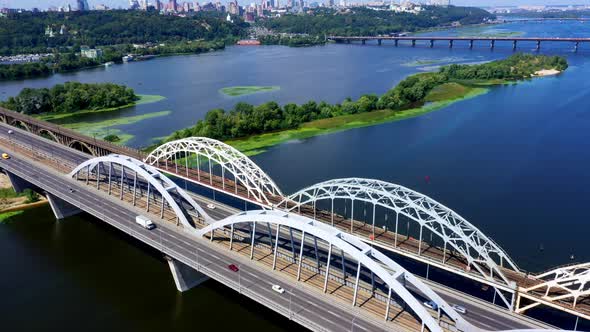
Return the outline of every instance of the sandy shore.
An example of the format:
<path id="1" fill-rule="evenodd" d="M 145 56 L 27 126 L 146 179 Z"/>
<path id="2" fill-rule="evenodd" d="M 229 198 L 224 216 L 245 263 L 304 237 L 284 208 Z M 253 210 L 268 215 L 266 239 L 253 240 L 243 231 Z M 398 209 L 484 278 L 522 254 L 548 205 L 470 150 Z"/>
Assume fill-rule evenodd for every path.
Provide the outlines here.
<path id="1" fill-rule="evenodd" d="M 560 73 L 561 73 L 561 71 L 554 69 L 542 69 L 544 70 L 537 71 L 533 74 L 536 76 L 547 76 L 556 75 Z"/>

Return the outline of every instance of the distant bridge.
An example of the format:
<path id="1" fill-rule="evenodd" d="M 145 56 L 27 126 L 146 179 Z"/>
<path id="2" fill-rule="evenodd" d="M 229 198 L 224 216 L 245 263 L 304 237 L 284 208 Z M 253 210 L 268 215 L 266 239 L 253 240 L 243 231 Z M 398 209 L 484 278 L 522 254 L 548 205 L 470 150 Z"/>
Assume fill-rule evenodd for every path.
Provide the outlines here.
<path id="1" fill-rule="evenodd" d="M 434 47 L 435 42 L 443 41 L 448 43 L 448 47 L 452 48 L 456 42 L 468 42 L 469 48 L 473 48 L 475 41 L 488 42 L 491 49 L 495 48 L 497 42 L 507 42 L 512 43 L 512 48 L 516 50 L 518 42 L 532 42 L 536 43 L 536 50 L 540 50 L 542 42 L 548 42 L 573 43 L 575 51 L 577 51 L 581 43 L 585 43 L 590 42 L 590 38 L 550 37 L 466 37 L 440 36 L 327 36 L 326 39 L 339 42 L 349 43 L 359 41 L 363 44 L 372 40 L 381 45 L 383 41 L 393 41 L 395 46 L 398 46 L 399 41 L 410 41 L 412 46 L 416 46 L 417 41 L 425 41 L 429 42 L 430 47 Z"/>

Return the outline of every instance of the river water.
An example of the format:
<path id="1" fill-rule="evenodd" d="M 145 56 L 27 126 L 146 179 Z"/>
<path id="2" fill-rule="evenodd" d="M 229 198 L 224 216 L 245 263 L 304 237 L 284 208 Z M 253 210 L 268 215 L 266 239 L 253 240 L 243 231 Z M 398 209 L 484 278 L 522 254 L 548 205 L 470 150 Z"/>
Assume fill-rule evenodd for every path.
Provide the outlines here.
<path id="1" fill-rule="evenodd" d="M 566 55 L 571 67 L 561 75 L 492 89 L 489 93 L 414 119 L 354 130 L 283 144 L 253 158 L 288 193 L 320 181 L 341 177 L 369 177 L 401 184 L 426 194 L 455 210 L 502 246 L 521 267 L 535 271 L 574 261 L 590 261 L 586 243 L 589 232 L 586 213 L 590 183 L 590 151 L 587 147 L 590 134 L 590 45 L 583 45 L 580 52 L 572 53 L 573 45 L 542 45 L 541 53 Z M 297 329 L 284 320 L 212 282 L 178 296 L 166 266 L 159 255 L 84 215 L 56 223 L 48 208 L 26 212 L 0 227 L 0 252 L 4 253 L 0 266 L 0 310 L 5 330 L 149 330 L 190 330 L 206 321 L 217 327 L 240 320 L 240 328 L 249 327 L 265 330 Z M 0 99 L 17 93 L 24 87 L 47 87 L 67 81 L 124 83 L 139 93 L 165 95 L 166 101 L 138 106 L 107 116 L 137 115 L 170 109 L 173 114 L 116 128 L 136 136 L 128 144 L 135 146 L 146 146 L 151 140 L 196 122 L 211 108 L 231 108 L 238 100 L 257 104 L 269 100 L 300 103 L 311 99 L 337 102 L 366 93 L 383 93 L 407 75 L 449 63 L 474 63 L 506 57 L 512 53 L 511 45 L 498 43 L 493 51 L 481 42 L 472 50 L 457 42 L 452 50 L 441 44 L 430 50 L 426 45 L 395 47 L 384 42 L 384 46 L 352 44 L 305 48 L 267 47 L 229 47 L 225 51 L 195 56 L 170 57 L 19 82 L 0 82 Z M 590 24 L 577 22 L 519 23 L 430 33 L 435 35 L 516 34 L 527 36 L 590 36 Z M 223 96 L 218 89 L 237 85 L 279 85 L 279 91 L 233 98 Z M 519 50 L 532 51 L 534 44 L 521 44 Z M 423 182 L 426 175 L 430 176 L 430 183 Z M 236 318 L 228 321 L 226 312 Z"/>

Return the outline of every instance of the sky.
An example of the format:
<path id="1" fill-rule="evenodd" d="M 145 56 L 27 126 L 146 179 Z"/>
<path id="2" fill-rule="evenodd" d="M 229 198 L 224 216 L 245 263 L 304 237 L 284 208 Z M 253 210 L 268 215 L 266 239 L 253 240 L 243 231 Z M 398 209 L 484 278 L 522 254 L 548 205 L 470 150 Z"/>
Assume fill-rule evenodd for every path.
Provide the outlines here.
<path id="1" fill-rule="evenodd" d="M 503 6 L 526 5 L 544 5 L 567 4 L 577 4 L 590 5 L 590 0 L 451 0 L 452 4 L 459 5 L 486 6 Z M 76 0 L 0 0 L 0 7 L 23 8 L 31 8 L 35 7 L 45 9 L 50 6 L 62 6 L 68 3 L 75 7 Z M 128 0 L 88 0 L 90 6 L 93 7 L 97 4 L 104 4 L 114 8 L 121 7 L 126 8 L 128 5 Z M 237 0 L 242 4 L 247 4 L 253 2 L 259 2 L 256 0 Z M 199 2 L 207 2 L 211 0 L 199 0 Z M 189 1 L 187 0 L 178 0 L 178 2 Z M 222 0 L 222 2 L 227 2 L 227 0 Z M 323 0 L 318 0 L 316 1 L 320 2 Z"/>

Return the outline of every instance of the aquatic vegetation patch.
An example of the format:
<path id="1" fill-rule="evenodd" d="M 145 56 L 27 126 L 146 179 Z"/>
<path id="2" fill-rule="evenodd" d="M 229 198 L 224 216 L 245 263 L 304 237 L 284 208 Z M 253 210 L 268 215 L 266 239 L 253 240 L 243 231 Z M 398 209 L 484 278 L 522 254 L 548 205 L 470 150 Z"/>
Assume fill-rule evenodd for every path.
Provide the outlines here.
<path id="1" fill-rule="evenodd" d="M 118 140 L 112 143 L 123 145 L 134 136 L 126 133 L 119 129 L 113 127 L 117 126 L 133 124 L 143 120 L 170 115 L 172 111 L 162 111 L 160 112 L 153 112 L 140 115 L 125 117 L 114 118 L 95 122 L 76 122 L 63 124 L 64 127 L 71 129 L 85 135 L 102 139 L 108 136 L 117 136 Z"/>
<path id="2" fill-rule="evenodd" d="M 234 86 L 232 87 L 226 87 L 221 89 L 220 92 L 228 96 L 233 97 L 247 95 L 256 93 L 269 92 L 280 90 L 280 86 Z"/>
<path id="3" fill-rule="evenodd" d="M 85 110 L 74 112 L 52 113 L 42 114 L 35 117 L 41 120 L 48 121 L 52 122 L 52 121 L 77 119 L 83 118 L 85 116 L 92 115 L 120 110 L 138 105 L 153 103 L 166 99 L 164 96 L 156 95 L 138 95 L 139 99 L 136 102 L 118 107 L 95 110 Z"/>

